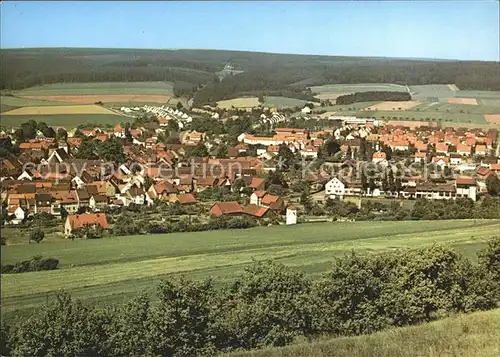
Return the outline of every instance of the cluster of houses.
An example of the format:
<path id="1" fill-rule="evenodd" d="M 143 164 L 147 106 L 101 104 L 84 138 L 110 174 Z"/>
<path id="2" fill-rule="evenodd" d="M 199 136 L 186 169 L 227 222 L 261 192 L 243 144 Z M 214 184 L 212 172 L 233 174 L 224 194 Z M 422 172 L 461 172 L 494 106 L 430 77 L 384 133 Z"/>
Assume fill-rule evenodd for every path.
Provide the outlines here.
<path id="1" fill-rule="evenodd" d="M 436 165 L 459 173 L 458 177 L 446 180 L 409 174 L 403 177 L 397 190 L 385 191 L 381 180 L 376 180 L 367 192 L 358 176 L 344 178 L 338 175 L 325 176 L 322 168 L 302 179 L 324 186 L 325 197 L 342 199 L 347 196 L 394 196 L 406 198 L 451 199 L 466 197 L 476 200 L 478 195 L 487 191 L 485 182 L 489 175 L 496 175 L 500 173 L 497 133 L 495 129 L 440 128 L 406 123 L 381 124 L 366 119 L 340 118 L 343 124 L 334 128 L 317 131 L 311 131 L 299 128 L 275 128 L 273 136 L 258 136 L 242 133 L 238 138 L 239 144 L 228 149 L 227 158 L 205 157 L 189 157 L 189 149 L 203 143 L 210 150 L 215 140 L 207 140 L 206 133 L 182 130 L 179 144 L 169 144 L 157 139 L 173 116 L 183 119 L 187 114 L 165 107 L 144 106 L 144 109 L 158 116 L 161 121 L 153 126 L 127 129 L 118 124 L 111 131 L 97 128 L 79 129 L 82 135 L 105 141 L 113 137 L 128 138 L 123 148 L 127 160 L 117 168 L 100 160 L 87 160 L 74 158 L 82 143 L 82 138 L 73 136 L 74 131 L 62 142 L 39 133 L 36 138 L 18 144 L 20 152 L 16 157 L 3 158 L 0 170 L 2 203 L 6 204 L 11 223 L 18 224 L 30 215 L 43 212 L 58 217 L 64 210 L 70 217 L 64 232 L 69 232 L 90 219 L 100 223 L 105 209 L 132 205 L 150 205 L 159 200 L 171 204 L 191 205 L 199 203 L 198 194 L 204 190 L 225 187 L 232 189 L 237 179 L 243 180 L 252 191 L 249 204 L 242 206 L 236 202 L 214 202 L 208 212 L 214 215 L 248 215 L 260 218 L 285 214 L 287 223 L 296 223 L 296 208 L 285 204 L 283 198 L 265 192 L 263 176 L 280 168 L 278 159 L 280 148 L 283 144 L 297 155 L 309 160 L 315 159 L 329 136 L 338 139 L 345 161 L 331 164 L 341 166 L 355 162 L 354 152 L 361 150 L 362 143 L 369 143 L 374 150 L 371 162 L 381 167 L 392 168 L 395 162 L 387 156 L 389 151 L 415 163 Z M 92 212 L 94 218 L 87 218 L 83 212 Z M 257 145 L 256 151 L 249 155 L 252 145 Z"/>
<path id="2" fill-rule="evenodd" d="M 240 145 L 230 150 L 234 158 L 220 159 L 208 157 L 202 158 L 188 158 L 185 151 L 188 147 L 197 144 L 204 134 L 189 132 L 184 135 L 182 144 L 167 144 L 150 141 L 136 143 L 135 133 L 131 132 L 135 141 L 123 148 L 128 161 L 116 168 L 99 160 L 76 159 L 73 154 L 78 151 L 82 138 L 69 138 L 64 142 L 58 142 L 52 138 L 38 138 L 19 145 L 21 153 L 15 158 L 3 158 L 1 168 L 1 197 L 6 206 L 10 224 L 19 224 L 31 215 L 43 213 L 60 217 L 64 211 L 68 216 L 64 232 L 68 234 L 90 221 L 102 222 L 106 210 L 132 205 L 152 205 L 159 200 L 169 204 L 194 205 L 198 203 L 197 195 L 204 190 L 226 187 L 231 188 L 238 179 L 243 180 L 248 188 L 256 192 L 258 199 L 253 199 L 245 208 L 233 201 L 232 206 L 239 205 L 240 213 L 258 218 L 265 218 L 283 214 L 286 208 L 282 199 L 264 192 L 264 179 L 260 178 L 265 174 L 262 161 L 254 157 L 239 157 L 240 152 L 246 151 L 248 146 Z M 123 128 L 117 124 L 112 133 L 99 130 L 82 130 L 83 134 L 97 138 L 101 136 L 106 140 L 113 136 L 122 137 Z M 218 215 L 218 208 L 232 204 L 227 202 L 215 202 L 208 213 Z M 235 215 L 236 211 L 230 213 L 227 209 L 220 209 L 221 214 Z M 146 177 L 153 181 L 146 187 Z"/>
<path id="3" fill-rule="evenodd" d="M 155 115 L 159 120 L 161 125 L 165 126 L 168 122 L 168 120 L 173 119 L 177 120 L 180 128 L 184 127 L 184 123 L 189 123 L 193 120 L 191 116 L 185 113 L 180 110 L 171 108 L 167 106 L 157 106 L 145 105 L 141 108 L 147 113 Z"/>

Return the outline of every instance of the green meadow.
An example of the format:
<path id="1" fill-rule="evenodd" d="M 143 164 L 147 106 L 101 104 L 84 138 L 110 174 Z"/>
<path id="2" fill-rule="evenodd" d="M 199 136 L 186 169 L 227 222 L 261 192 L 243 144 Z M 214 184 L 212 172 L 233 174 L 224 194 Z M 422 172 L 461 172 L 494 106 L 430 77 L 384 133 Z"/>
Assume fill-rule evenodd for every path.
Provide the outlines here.
<path id="1" fill-rule="evenodd" d="M 291 226 L 261 227 L 243 230 L 230 230 L 119 237 L 111 237 L 95 240 L 63 240 L 30 244 L 6 245 L 1 252 L 2 264 L 11 264 L 38 255 L 60 259 L 60 266 L 58 270 L 2 275 L 2 312 L 8 317 L 27 313 L 42 304 L 55 292 L 62 288 L 81 300 L 96 302 L 103 305 L 127 300 L 142 290 L 152 291 L 160 278 L 182 274 L 194 279 L 215 278 L 217 285 L 230 281 L 255 259 L 262 260 L 271 259 L 302 270 L 311 275 L 320 275 L 326 271 L 334 258 L 352 250 L 362 253 L 383 252 L 438 243 L 447 244 L 469 257 L 474 257 L 487 239 L 497 235 L 500 230 L 500 220 L 461 220 L 454 221 L 356 222 L 345 222 L 306 224 Z"/>

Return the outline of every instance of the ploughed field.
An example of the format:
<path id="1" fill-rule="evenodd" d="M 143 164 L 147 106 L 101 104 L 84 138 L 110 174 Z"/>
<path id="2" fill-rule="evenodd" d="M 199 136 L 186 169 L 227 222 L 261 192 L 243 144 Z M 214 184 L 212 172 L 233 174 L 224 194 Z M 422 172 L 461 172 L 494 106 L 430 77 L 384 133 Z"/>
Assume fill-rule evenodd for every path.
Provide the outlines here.
<path id="1" fill-rule="evenodd" d="M 174 275 L 182 274 L 194 279 L 214 278 L 218 284 L 230 281 L 255 259 L 260 260 L 271 259 L 300 269 L 312 275 L 323 274 L 329 267 L 333 259 L 353 250 L 362 253 L 391 251 L 397 249 L 440 243 L 448 244 L 467 256 L 474 257 L 487 239 L 497 235 L 500 230 L 500 220 L 454 220 L 446 221 L 366 222 L 345 222 L 306 224 L 291 226 L 263 227 L 241 230 L 230 230 L 103 238 L 96 240 L 60 241 L 37 244 L 7 245 L 1 249 L 2 264 L 10 264 L 39 255 L 60 259 L 60 265 L 57 270 L 1 275 L 2 312 L 8 319 L 20 314 L 29 314 L 31 309 L 40 307 L 52 294 L 62 288 L 68 291 L 75 297 L 88 302 L 96 302 L 102 305 L 126 301 L 140 291 L 153 291 L 159 279 Z"/>

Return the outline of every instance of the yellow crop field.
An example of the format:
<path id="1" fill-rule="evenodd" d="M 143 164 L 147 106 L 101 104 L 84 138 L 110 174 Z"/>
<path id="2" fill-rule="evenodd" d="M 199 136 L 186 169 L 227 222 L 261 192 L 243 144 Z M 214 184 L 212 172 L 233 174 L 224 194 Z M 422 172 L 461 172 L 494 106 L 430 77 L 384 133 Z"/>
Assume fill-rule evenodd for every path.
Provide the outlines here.
<path id="1" fill-rule="evenodd" d="M 476 99 L 474 98 L 459 98 L 451 97 L 449 98 L 448 99 L 448 103 L 453 104 L 461 104 L 474 105 L 478 105 L 478 103 Z"/>
<path id="2" fill-rule="evenodd" d="M 491 124 L 500 124 L 500 114 L 485 114 L 484 116 L 487 122 Z"/>
<path id="3" fill-rule="evenodd" d="M 37 106 L 17 108 L 3 113 L 3 115 L 62 115 L 69 114 L 67 115 L 76 114 L 115 114 L 113 111 L 97 105 L 73 105 L 63 106 L 57 105 L 59 106 Z"/>
<path id="4" fill-rule="evenodd" d="M 229 100 L 218 101 L 217 104 L 218 108 L 229 109 L 232 107 L 237 108 L 251 108 L 258 107 L 260 103 L 259 102 L 257 97 L 244 97 L 242 98 L 237 98 Z"/>
<path id="5" fill-rule="evenodd" d="M 422 103 L 418 101 L 384 101 L 371 106 L 364 109 L 365 110 L 371 111 L 376 110 L 384 111 L 401 110 L 407 110 L 415 107 L 420 104 Z"/>

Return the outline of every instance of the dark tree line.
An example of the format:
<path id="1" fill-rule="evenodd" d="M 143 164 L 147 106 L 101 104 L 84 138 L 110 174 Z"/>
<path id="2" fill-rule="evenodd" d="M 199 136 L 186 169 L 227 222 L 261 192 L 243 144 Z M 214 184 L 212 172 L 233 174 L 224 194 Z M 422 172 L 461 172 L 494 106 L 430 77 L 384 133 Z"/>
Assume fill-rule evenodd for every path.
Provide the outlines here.
<path id="1" fill-rule="evenodd" d="M 0 55 L 1 66 L 0 71 L 1 76 L 0 89 L 20 89 L 32 86 L 52 83 L 69 82 L 150 81 L 170 81 L 175 83 L 174 89 L 182 82 L 175 94 L 193 96 L 196 87 L 195 105 L 212 104 L 219 100 L 228 99 L 243 95 L 282 95 L 312 101 L 312 94 L 307 88 L 314 85 L 360 83 L 393 83 L 406 85 L 444 84 L 455 83 L 460 89 L 487 90 L 500 90 L 500 68 L 497 62 L 461 61 L 424 61 L 350 57 L 290 55 L 231 51 L 197 50 L 131 50 L 109 49 L 58 49 L 1 50 Z M 220 82 L 216 74 L 228 62 L 243 73 L 226 77 Z"/>
<path id="2" fill-rule="evenodd" d="M 358 92 L 351 94 L 339 96 L 336 100 L 336 105 L 341 105 L 350 104 L 358 102 L 379 101 L 407 101 L 411 100 L 411 94 L 406 92 L 386 91 L 369 91 L 367 92 Z"/>

